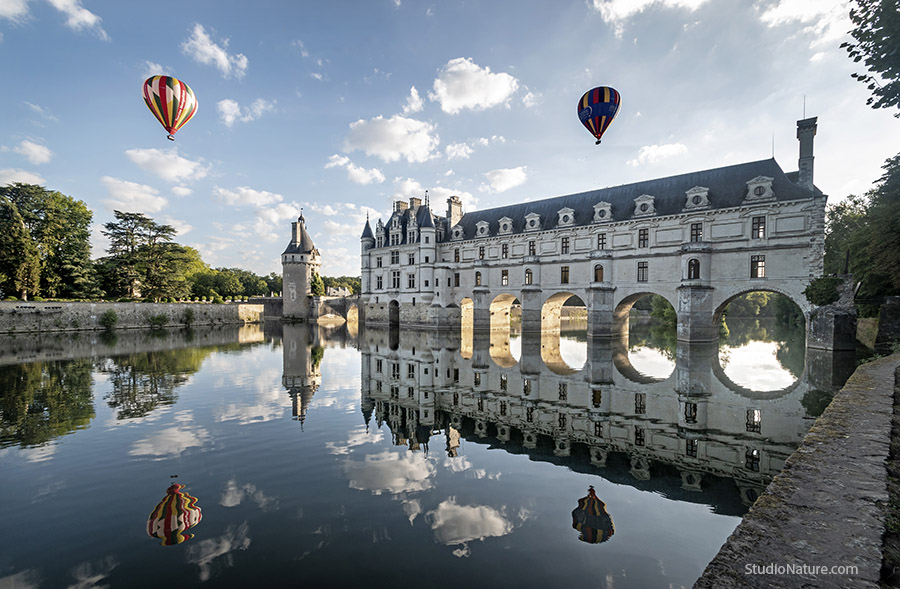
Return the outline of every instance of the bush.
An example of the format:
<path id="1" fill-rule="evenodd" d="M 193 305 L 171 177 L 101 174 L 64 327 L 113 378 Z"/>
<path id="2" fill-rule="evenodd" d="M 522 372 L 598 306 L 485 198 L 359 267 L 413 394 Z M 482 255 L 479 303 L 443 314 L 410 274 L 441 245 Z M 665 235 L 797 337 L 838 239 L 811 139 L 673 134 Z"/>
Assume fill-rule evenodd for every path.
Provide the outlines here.
<path id="1" fill-rule="evenodd" d="M 33 297 L 32 300 L 34 302 L 43 302 L 44 300 L 44 298 L 35 296 L 37 297 Z"/>
<path id="2" fill-rule="evenodd" d="M 190 326 L 193 322 L 195 318 L 195 314 L 194 309 L 190 308 L 186 308 L 183 312 L 182 317 L 182 321 L 186 326 Z"/>
<path id="3" fill-rule="evenodd" d="M 114 328 L 118 321 L 117 313 L 113 310 L 109 309 L 102 314 L 99 320 L 99 324 L 107 330 L 111 330 Z"/>
<path id="4" fill-rule="evenodd" d="M 127 297 L 124 297 L 117 299 L 117 302 L 133 302 L 133 299 Z"/>
<path id="5" fill-rule="evenodd" d="M 166 325 L 168 321 L 167 315 L 161 314 L 157 314 L 148 317 L 148 321 L 149 325 L 153 328 L 160 328 Z"/>
<path id="6" fill-rule="evenodd" d="M 841 297 L 838 288 L 843 282 L 843 278 L 833 277 L 820 277 L 812 280 L 803 292 L 809 302 L 815 305 L 820 306 L 831 304 L 835 302 Z"/>
<path id="7" fill-rule="evenodd" d="M 213 298 L 212 303 L 213 304 L 224 304 L 224 300 L 221 297 L 217 296 L 218 297 Z"/>
<path id="8" fill-rule="evenodd" d="M 15 302 L 19 300 L 17 297 L 13 296 L 9 296 L 4 299 L 4 300 L 10 302 Z"/>

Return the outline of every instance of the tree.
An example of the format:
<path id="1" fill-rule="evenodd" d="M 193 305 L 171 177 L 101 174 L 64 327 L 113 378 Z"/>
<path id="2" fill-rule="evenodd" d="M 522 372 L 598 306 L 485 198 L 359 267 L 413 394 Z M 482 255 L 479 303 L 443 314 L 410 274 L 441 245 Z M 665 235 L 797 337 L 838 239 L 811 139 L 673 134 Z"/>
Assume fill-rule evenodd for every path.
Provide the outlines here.
<path id="1" fill-rule="evenodd" d="M 317 273 L 313 273 L 312 278 L 310 282 L 310 291 L 313 296 L 321 296 L 325 295 L 325 286 L 323 281 L 321 277 Z"/>
<path id="2" fill-rule="evenodd" d="M 110 255 L 110 264 L 114 271 L 113 282 L 107 289 L 119 294 L 124 294 L 132 298 L 137 296 L 139 286 L 138 251 L 143 243 L 142 235 L 151 222 L 153 223 L 152 219 L 140 213 L 129 213 L 116 210 L 114 214 L 116 221 L 105 223 L 102 232 L 110 241 L 110 245 L 107 250 Z"/>
<path id="3" fill-rule="evenodd" d="M 13 202 L 7 197 L 0 195 L 0 275 L 3 279 L 0 288 L 4 293 L 15 293 L 19 298 L 26 299 L 29 294 L 34 295 L 39 293 L 40 270 L 40 260 L 37 248 L 29 233 L 22 216 Z"/>
<path id="4" fill-rule="evenodd" d="M 900 292 L 900 153 L 892 158 L 888 159 L 883 167 L 885 174 L 879 179 L 879 183 L 871 193 L 870 218 L 869 226 L 870 246 L 868 251 L 874 265 L 889 282 L 893 292 Z M 900 53 L 896 57 L 900 61 Z"/>
<path id="5" fill-rule="evenodd" d="M 855 0 L 856 6 L 850 10 L 850 20 L 856 27 L 849 32 L 855 41 L 842 43 L 841 47 L 846 49 L 854 62 L 863 62 L 869 73 L 855 73 L 851 76 L 865 84 L 872 93 L 866 103 L 874 108 L 900 107 L 900 12 L 897 8 L 896 0 Z M 900 111 L 893 116 L 900 117 Z"/>
<path id="6" fill-rule="evenodd" d="M 274 272 L 264 277 L 266 284 L 266 294 L 271 293 L 281 293 L 283 289 L 283 276 Z"/>

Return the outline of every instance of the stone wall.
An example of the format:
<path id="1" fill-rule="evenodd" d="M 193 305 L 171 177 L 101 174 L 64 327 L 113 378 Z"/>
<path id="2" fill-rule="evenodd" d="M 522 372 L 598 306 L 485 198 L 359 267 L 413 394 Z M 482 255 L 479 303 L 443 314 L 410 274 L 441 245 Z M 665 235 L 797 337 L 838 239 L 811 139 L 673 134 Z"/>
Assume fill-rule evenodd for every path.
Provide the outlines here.
<path id="1" fill-rule="evenodd" d="M 806 435 L 801 446 L 787 460 L 781 473 L 776 476 L 711 562 L 695 585 L 695 589 L 751 587 L 824 587 L 845 588 L 878 586 L 882 563 L 882 544 L 888 499 L 887 461 L 889 457 L 894 397 L 900 374 L 900 353 L 859 367 Z M 837 567 L 858 567 L 854 574 L 812 572 L 811 567 Z M 788 568 L 805 566 L 805 570 L 790 573 Z"/>
<path id="2" fill-rule="evenodd" d="M 263 321 L 263 305 L 246 304 L 154 303 L 97 303 L 77 302 L 65 303 L 43 302 L 0 302 L 0 333 L 27 333 L 55 331 L 103 330 L 100 319 L 108 311 L 114 311 L 117 318 L 115 329 L 151 328 L 151 317 L 161 317 L 159 326 L 186 326 L 188 312 L 193 311 L 192 325 L 213 325 L 252 323 Z"/>

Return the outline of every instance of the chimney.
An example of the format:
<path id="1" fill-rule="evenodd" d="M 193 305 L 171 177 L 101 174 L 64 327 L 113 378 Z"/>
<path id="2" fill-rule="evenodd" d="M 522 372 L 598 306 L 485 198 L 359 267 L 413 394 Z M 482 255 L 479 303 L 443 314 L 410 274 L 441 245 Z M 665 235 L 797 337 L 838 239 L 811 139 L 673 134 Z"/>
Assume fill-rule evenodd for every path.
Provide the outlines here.
<path id="1" fill-rule="evenodd" d="M 422 199 L 420 198 L 415 197 L 411 197 L 409 201 L 409 207 L 415 211 L 418 207 L 420 207 L 422 203 Z"/>
<path id="2" fill-rule="evenodd" d="M 454 195 L 447 199 L 448 208 L 447 217 L 450 227 L 454 226 L 459 222 L 463 215 L 462 210 L 462 203 L 460 198 Z"/>
<path id="3" fill-rule="evenodd" d="M 292 235 L 291 244 L 296 244 L 298 240 L 298 226 L 299 220 L 298 218 L 298 222 L 294 222 L 291 224 L 292 228 Z"/>
<path id="4" fill-rule="evenodd" d="M 399 200 L 394 202 L 394 212 L 398 212 L 401 213 L 407 210 L 408 206 L 406 202 L 404 201 Z"/>
<path id="5" fill-rule="evenodd" d="M 817 128 L 817 116 L 797 121 L 797 137 L 800 143 L 798 164 L 799 168 L 798 180 L 798 184 L 812 191 L 814 190 L 813 178 L 814 162 L 813 150 L 814 138 Z"/>

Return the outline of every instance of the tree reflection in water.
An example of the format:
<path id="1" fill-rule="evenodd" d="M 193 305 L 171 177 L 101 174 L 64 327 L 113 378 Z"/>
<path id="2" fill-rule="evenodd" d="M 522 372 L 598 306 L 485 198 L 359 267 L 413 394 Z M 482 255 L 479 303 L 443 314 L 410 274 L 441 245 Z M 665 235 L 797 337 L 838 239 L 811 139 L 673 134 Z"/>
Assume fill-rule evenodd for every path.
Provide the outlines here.
<path id="1" fill-rule="evenodd" d="M 91 366 L 90 358 L 83 360 L 39 362 L 0 367 L 0 447 L 19 445 L 23 447 L 38 446 L 59 436 L 87 427 L 95 415 L 93 404 Z"/>

